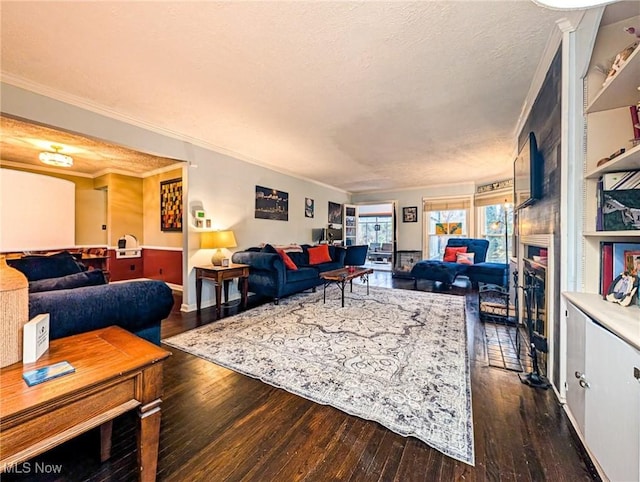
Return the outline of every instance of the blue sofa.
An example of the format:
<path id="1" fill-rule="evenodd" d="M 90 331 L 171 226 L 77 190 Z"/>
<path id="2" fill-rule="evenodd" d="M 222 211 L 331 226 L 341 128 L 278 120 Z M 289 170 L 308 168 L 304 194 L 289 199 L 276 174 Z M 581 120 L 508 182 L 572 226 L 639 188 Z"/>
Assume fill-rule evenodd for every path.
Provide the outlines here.
<path id="1" fill-rule="evenodd" d="M 346 252 L 344 248 L 332 245 L 328 246 L 331 261 L 319 264 L 310 265 L 308 250 L 312 245 L 301 245 L 302 252 L 286 252 L 298 269 L 296 270 L 287 269 L 281 256 L 268 245 L 262 248 L 252 247 L 244 251 L 235 252 L 232 256 L 232 262 L 249 265 L 249 291 L 256 294 L 270 298 L 277 304 L 280 298 L 309 289 L 313 289 L 322 284 L 322 280 L 319 276 L 321 272 L 343 268 Z"/>
<path id="2" fill-rule="evenodd" d="M 467 247 L 467 253 L 474 253 L 474 264 L 469 265 L 437 260 L 425 260 L 417 262 L 412 269 L 411 274 L 416 285 L 418 279 L 425 279 L 433 281 L 438 281 L 446 285 L 451 285 L 458 276 L 467 276 L 473 284 L 482 283 L 492 284 L 504 287 L 508 286 L 508 266 L 503 263 L 491 263 L 485 261 L 489 243 L 486 239 L 452 238 L 448 240 L 447 247 Z"/>
<path id="3" fill-rule="evenodd" d="M 39 314 L 50 313 L 50 338 L 55 339 L 114 325 L 119 326 L 155 344 L 160 344 L 160 322 L 169 315 L 174 303 L 173 295 L 170 288 L 162 281 L 144 280 L 107 284 L 103 273 L 99 270 L 88 271 L 67 252 L 49 256 L 28 256 L 16 259 L 8 259 L 6 263 L 24 273 L 29 283 L 29 315 L 30 319 Z"/>

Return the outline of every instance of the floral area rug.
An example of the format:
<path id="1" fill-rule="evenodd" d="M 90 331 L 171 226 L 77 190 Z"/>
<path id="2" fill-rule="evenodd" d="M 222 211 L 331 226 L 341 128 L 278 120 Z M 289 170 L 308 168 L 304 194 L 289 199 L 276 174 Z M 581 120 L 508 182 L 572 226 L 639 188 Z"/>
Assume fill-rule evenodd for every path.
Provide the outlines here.
<path id="1" fill-rule="evenodd" d="M 340 305 L 340 291 L 332 286 L 327 288 L 327 300 L 324 304 L 322 292 L 298 294 L 281 300 L 279 305 L 268 304 L 164 340 L 169 345 L 318 403 L 330 405 L 355 416 L 374 421 L 403 436 L 413 436 L 445 454 L 470 465 L 474 464 L 471 394 L 468 357 L 466 345 L 465 298 L 461 296 L 371 287 L 369 296 L 362 284 L 354 283 L 353 294 L 347 290 L 344 309 Z"/>

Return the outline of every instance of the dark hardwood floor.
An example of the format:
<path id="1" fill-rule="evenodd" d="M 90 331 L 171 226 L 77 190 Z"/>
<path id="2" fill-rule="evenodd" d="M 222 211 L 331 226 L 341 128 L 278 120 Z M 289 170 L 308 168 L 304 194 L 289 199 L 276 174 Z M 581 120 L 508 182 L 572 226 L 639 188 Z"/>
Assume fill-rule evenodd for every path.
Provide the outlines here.
<path id="1" fill-rule="evenodd" d="M 173 481 L 448 481 L 576 481 L 599 480 L 575 439 L 568 420 L 552 391 L 537 390 L 521 384 L 515 372 L 489 367 L 485 351 L 483 331 L 477 315 L 477 295 L 462 282 L 447 292 L 466 296 L 471 372 L 476 465 L 472 467 L 445 456 L 416 439 L 400 437 L 378 424 L 351 416 L 331 407 L 317 404 L 175 349 L 165 364 L 165 383 L 158 472 L 158 480 Z M 48 452 L 30 463 L 28 473 L 3 475 L 2 480 L 73 480 L 120 481 L 136 479 L 135 414 L 125 414 L 114 421 L 112 458 L 104 464 L 99 463 L 99 433 L 94 430 Z M 204 309 L 200 315 L 179 313 L 180 300 L 177 296 L 174 312 L 163 324 L 163 338 L 215 320 L 214 309 Z M 393 279 L 390 273 L 376 272 L 371 278 L 371 285 L 413 289 L 413 281 Z M 61 465 L 62 475 L 35 473 L 36 461 L 43 467 Z M 420 282 L 417 289 L 435 291 L 437 287 L 428 282 Z"/>

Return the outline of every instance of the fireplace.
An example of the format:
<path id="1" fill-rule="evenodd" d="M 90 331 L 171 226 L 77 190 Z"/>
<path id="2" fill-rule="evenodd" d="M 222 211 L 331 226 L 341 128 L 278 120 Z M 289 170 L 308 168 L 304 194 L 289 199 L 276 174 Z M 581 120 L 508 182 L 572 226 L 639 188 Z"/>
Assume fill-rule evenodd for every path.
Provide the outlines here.
<path id="1" fill-rule="evenodd" d="M 518 261 L 519 273 L 518 300 L 519 321 L 525 328 L 528 335 L 529 348 L 528 352 L 534 369 L 522 382 L 545 388 L 549 386 L 546 376 L 553 371 L 554 355 L 552 348 L 553 341 L 553 315 L 554 271 L 553 234 L 538 235 L 522 236 L 519 240 Z"/>

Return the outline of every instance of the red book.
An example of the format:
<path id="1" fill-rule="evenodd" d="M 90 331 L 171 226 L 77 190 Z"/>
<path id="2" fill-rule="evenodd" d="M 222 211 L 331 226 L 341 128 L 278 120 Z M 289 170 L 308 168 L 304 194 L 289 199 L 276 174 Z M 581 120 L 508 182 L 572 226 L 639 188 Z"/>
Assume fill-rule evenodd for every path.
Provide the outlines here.
<path id="1" fill-rule="evenodd" d="M 632 121 L 634 135 L 634 139 L 640 139 L 640 121 L 638 113 L 638 109 L 637 106 L 633 105 L 629 107 Z"/>
<path id="2" fill-rule="evenodd" d="M 602 243 L 601 248 L 601 257 L 602 255 L 601 264 L 601 293 L 604 298 L 607 294 L 613 279 L 613 243 Z"/>

